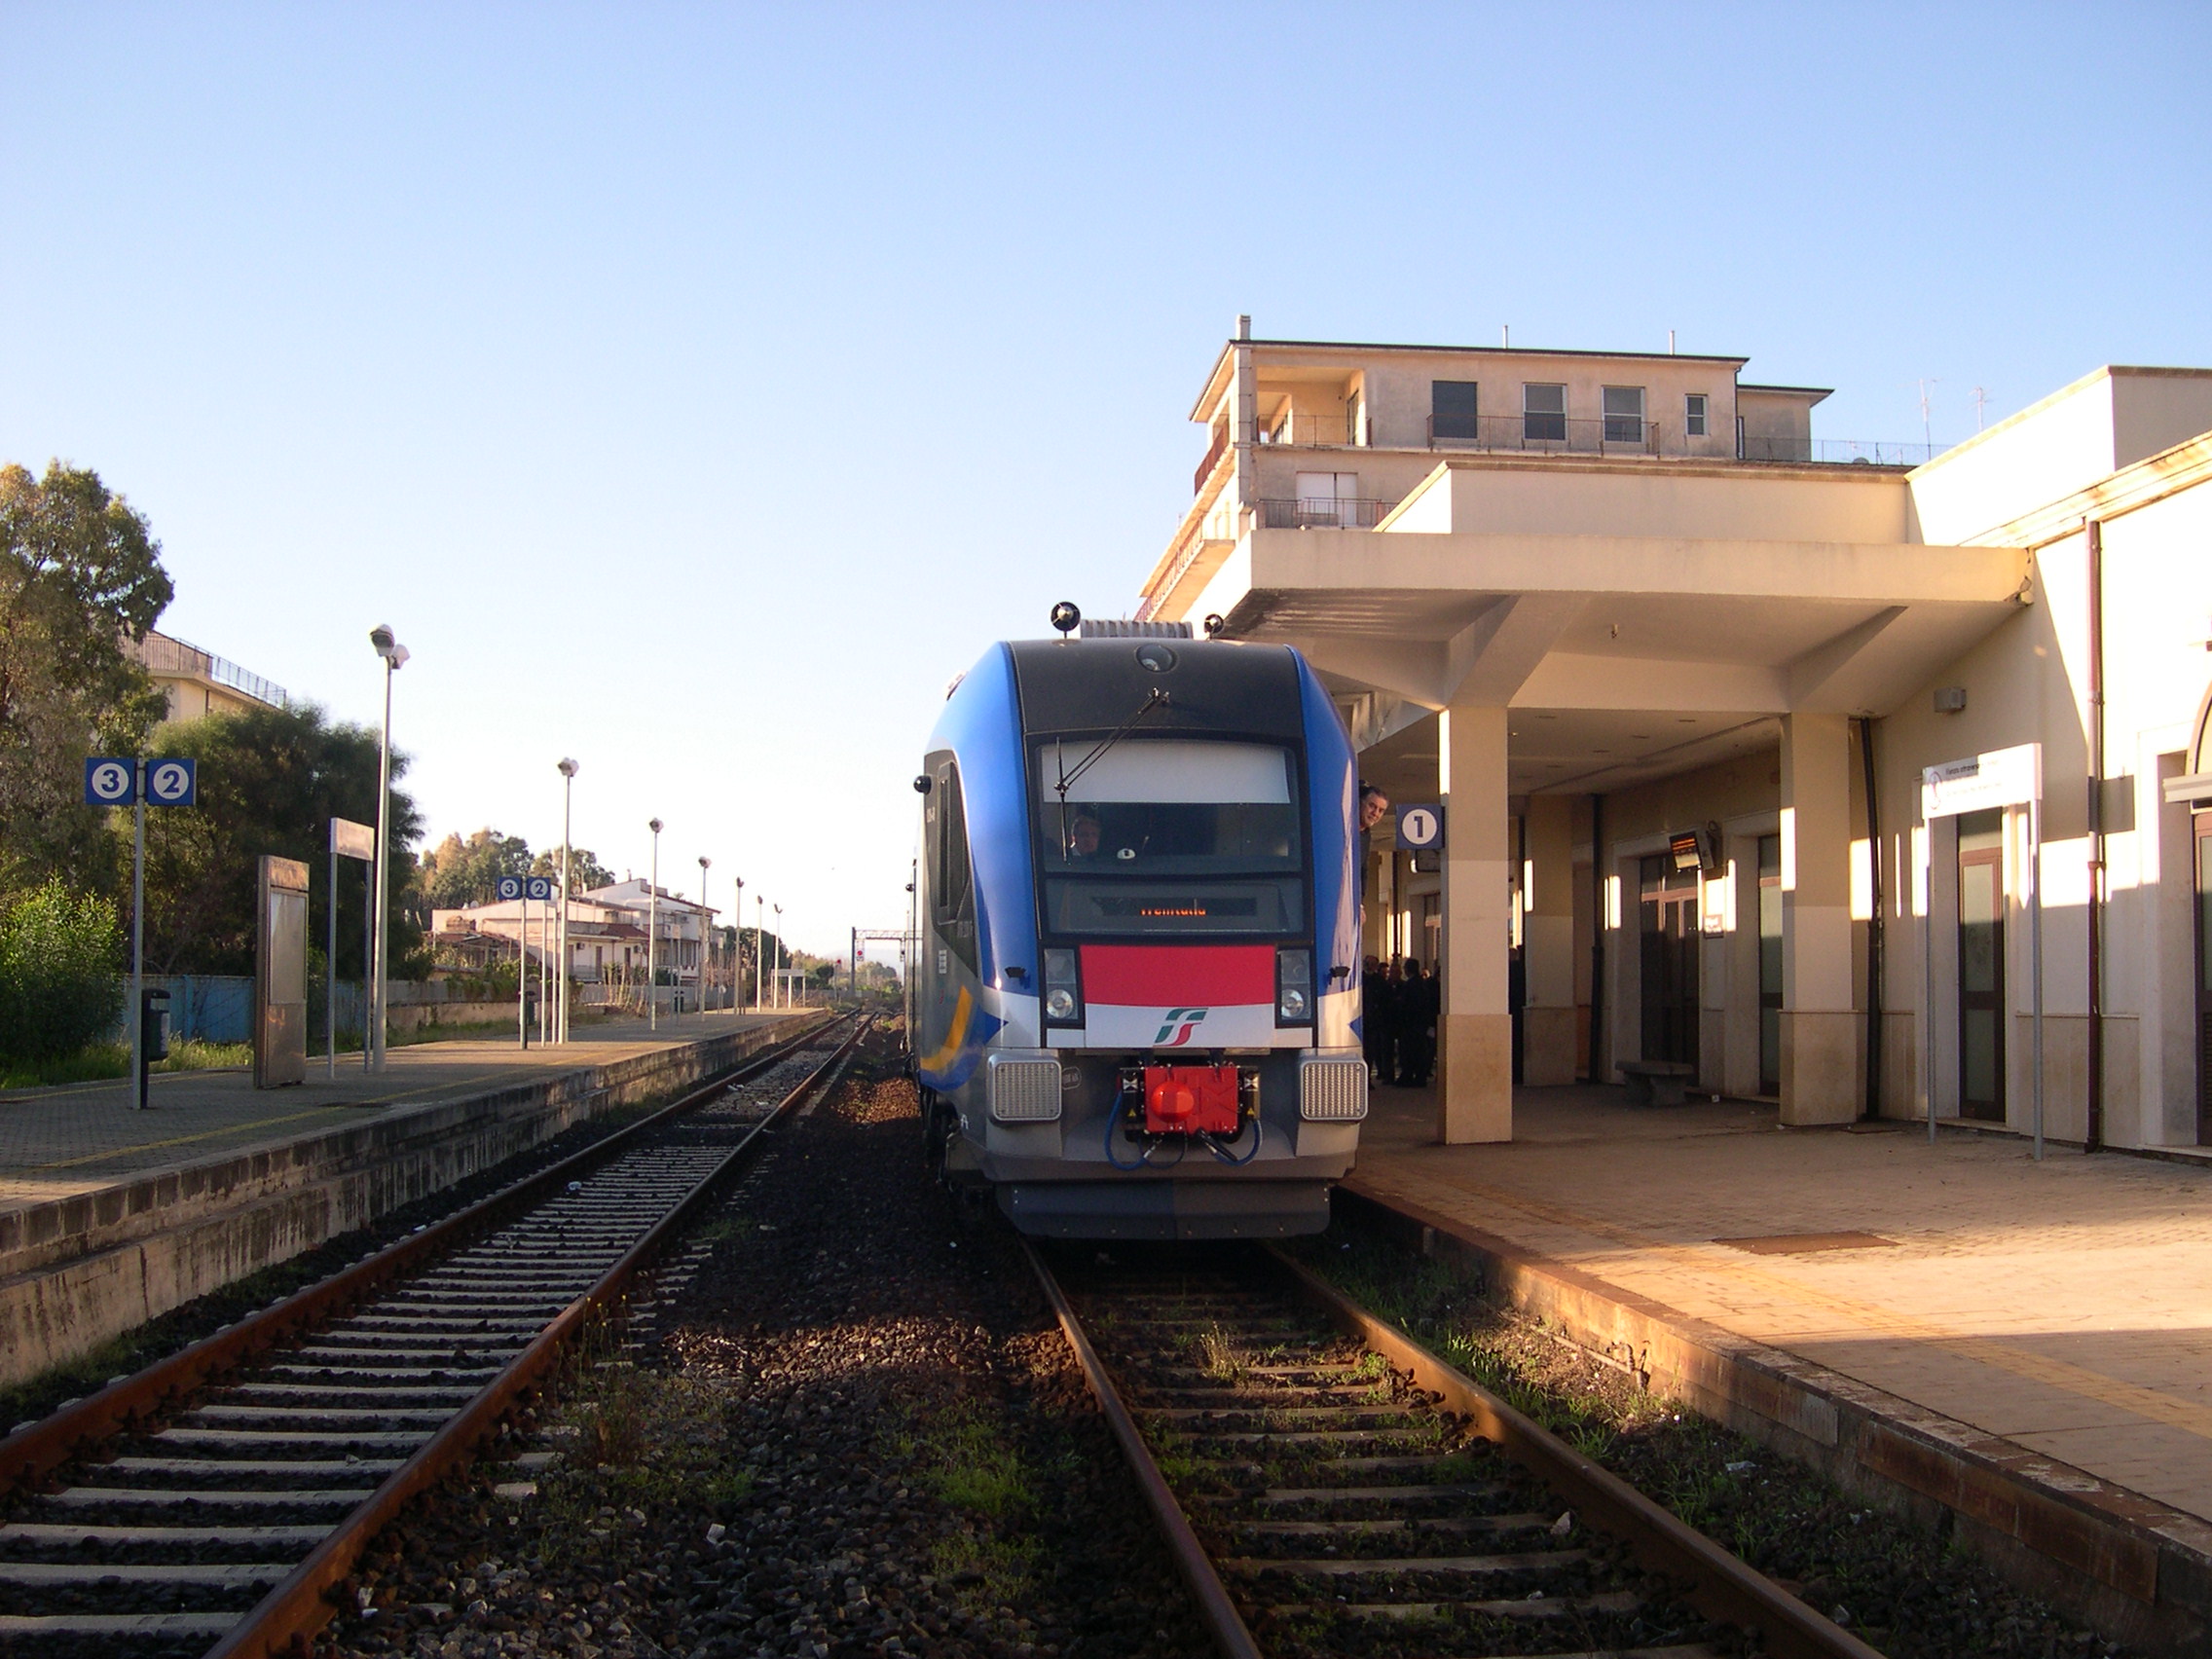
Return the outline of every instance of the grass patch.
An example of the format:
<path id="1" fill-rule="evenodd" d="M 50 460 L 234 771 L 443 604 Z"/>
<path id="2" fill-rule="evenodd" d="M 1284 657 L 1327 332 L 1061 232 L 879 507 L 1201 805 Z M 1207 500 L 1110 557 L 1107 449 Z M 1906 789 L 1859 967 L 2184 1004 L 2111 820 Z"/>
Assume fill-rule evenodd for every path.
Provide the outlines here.
<path id="1" fill-rule="evenodd" d="M 948 1503 L 992 1521 L 1006 1521 L 1036 1507 L 1040 1493 L 1033 1473 L 1017 1450 L 1008 1443 L 1006 1425 L 969 1402 L 954 1404 L 914 1424 L 895 1439 L 895 1450 L 914 1460 L 914 1481 Z"/>

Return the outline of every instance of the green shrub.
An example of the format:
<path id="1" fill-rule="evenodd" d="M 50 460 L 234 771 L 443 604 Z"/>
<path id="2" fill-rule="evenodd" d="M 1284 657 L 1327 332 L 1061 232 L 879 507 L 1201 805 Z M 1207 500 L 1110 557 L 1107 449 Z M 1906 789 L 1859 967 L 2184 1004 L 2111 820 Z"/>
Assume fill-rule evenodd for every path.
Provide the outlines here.
<path id="1" fill-rule="evenodd" d="M 72 1054 L 111 1033 L 123 1009 L 125 990 L 118 973 L 119 924 L 114 905 L 99 897 L 74 895 L 56 879 L 0 902 L 0 1055 L 37 1063 Z"/>

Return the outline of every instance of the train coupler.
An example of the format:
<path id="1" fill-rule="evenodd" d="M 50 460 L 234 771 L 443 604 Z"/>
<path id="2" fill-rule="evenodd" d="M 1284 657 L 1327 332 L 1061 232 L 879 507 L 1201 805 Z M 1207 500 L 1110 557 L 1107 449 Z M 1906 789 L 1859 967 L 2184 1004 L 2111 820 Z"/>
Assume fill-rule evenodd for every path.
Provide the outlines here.
<path id="1" fill-rule="evenodd" d="M 1135 1095 L 1142 1103 L 1144 1132 L 1156 1135 L 1235 1135 L 1240 1131 L 1248 1111 L 1257 1113 L 1258 1075 L 1232 1064 L 1196 1066 L 1148 1065 L 1124 1069 L 1122 1080 L 1124 1096 Z"/>

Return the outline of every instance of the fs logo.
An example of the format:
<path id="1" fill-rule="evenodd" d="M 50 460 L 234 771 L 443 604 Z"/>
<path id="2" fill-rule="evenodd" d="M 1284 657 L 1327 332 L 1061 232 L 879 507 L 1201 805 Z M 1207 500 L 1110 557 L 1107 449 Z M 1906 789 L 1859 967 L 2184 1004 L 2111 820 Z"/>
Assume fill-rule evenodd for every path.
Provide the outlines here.
<path id="1" fill-rule="evenodd" d="M 1153 1047 L 1175 1047 L 1187 1045 L 1194 1030 L 1206 1016 L 1208 1009 L 1177 1007 L 1166 1011 L 1154 1041 Z"/>

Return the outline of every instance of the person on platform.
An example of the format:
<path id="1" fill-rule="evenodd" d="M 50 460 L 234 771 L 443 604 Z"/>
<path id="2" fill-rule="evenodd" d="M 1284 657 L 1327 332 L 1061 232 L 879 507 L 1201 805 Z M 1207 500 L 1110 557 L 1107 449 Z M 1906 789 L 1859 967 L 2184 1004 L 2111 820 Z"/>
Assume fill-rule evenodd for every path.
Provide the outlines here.
<path id="1" fill-rule="evenodd" d="M 1362 1012 L 1361 1028 L 1363 1052 L 1372 1080 L 1381 1079 L 1379 1055 L 1382 1048 L 1382 1010 L 1383 1005 L 1382 968 L 1379 957 L 1371 953 L 1363 958 L 1361 973 Z"/>
<path id="2" fill-rule="evenodd" d="M 1359 787 L 1358 809 L 1358 828 L 1363 834 L 1374 830 L 1390 810 L 1390 801 L 1382 790 L 1363 781 Z"/>
<path id="3" fill-rule="evenodd" d="M 1375 982 L 1379 1005 L 1375 1014 L 1377 1045 L 1375 1052 L 1376 1081 L 1384 1084 L 1395 1084 L 1399 1048 L 1402 1037 L 1403 994 L 1396 963 L 1393 959 L 1384 963 Z"/>
<path id="4" fill-rule="evenodd" d="M 1436 1027 L 1440 1014 L 1440 980 L 1426 973 L 1418 959 L 1408 958 L 1404 962 L 1400 986 L 1400 1025 L 1398 1080 L 1402 1087 L 1425 1088 L 1432 1079 L 1436 1050 Z"/>

